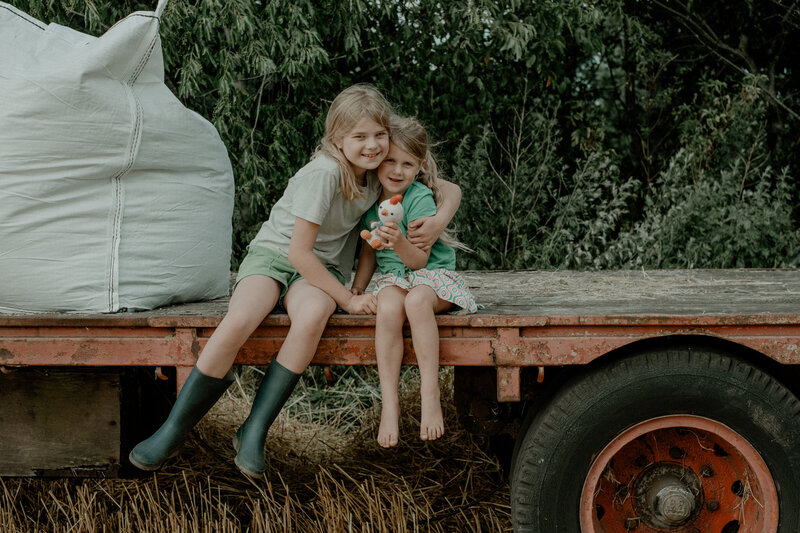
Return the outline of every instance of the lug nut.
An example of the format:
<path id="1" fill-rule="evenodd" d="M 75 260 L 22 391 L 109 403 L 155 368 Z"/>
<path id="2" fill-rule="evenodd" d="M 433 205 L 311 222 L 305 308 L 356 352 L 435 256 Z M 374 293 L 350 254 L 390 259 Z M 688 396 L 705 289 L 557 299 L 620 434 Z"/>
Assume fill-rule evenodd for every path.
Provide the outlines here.
<path id="1" fill-rule="evenodd" d="M 713 471 L 710 466 L 706 465 L 701 467 L 699 472 L 699 476 L 703 478 L 708 478 L 713 476 Z"/>
<path id="2" fill-rule="evenodd" d="M 639 523 L 639 519 L 637 518 L 627 518 L 625 521 L 625 526 L 626 530 L 630 531 L 634 530 L 638 527 Z"/>
<path id="3" fill-rule="evenodd" d="M 720 504 L 717 500 L 713 499 L 710 499 L 706 504 L 707 509 L 713 512 L 718 510 L 720 508 Z"/>

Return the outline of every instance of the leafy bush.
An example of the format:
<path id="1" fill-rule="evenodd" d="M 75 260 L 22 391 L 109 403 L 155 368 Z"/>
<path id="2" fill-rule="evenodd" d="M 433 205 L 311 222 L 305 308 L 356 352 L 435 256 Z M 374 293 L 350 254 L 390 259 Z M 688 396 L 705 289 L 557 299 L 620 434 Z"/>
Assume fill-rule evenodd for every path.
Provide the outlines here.
<path id="1" fill-rule="evenodd" d="M 633 3 L 619 0 L 590 4 L 581 1 L 457 0 L 450 1 L 354 0 L 347 2 L 216 0 L 171 0 L 161 22 L 167 83 L 185 104 L 214 122 L 229 150 L 238 186 L 234 216 L 234 268 L 291 175 L 306 162 L 321 135 L 327 104 L 339 90 L 357 81 L 377 84 L 401 112 L 418 116 L 439 142 L 438 150 L 444 173 L 461 186 L 465 196 L 456 220 L 463 241 L 476 251 L 459 254 L 459 268 L 562 268 L 798 266 L 800 123 L 796 54 L 788 53 L 800 34 L 796 18 L 784 4 L 727 3 L 722 7 L 682 1 Z M 133 10 L 153 10 L 157 2 L 94 0 L 12 0 L 12 4 L 40 19 L 98 35 Z M 713 31 L 699 35 L 686 27 L 695 20 Z M 746 50 L 733 37 L 748 37 Z"/>
<path id="2" fill-rule="evenodd" d="M 704 83 L 695 108 L 683 108 L 675 113 L 688 118 L 681 126 L 682 148 L 672 157 L 667 168 L 661 172 L 646 198 L 642 218 L 616 240 L 596 267 L 697 268 L 785 267 L 797 266 L 800 249 L 800 230 L 792 217 L 796 201 L 792 190 L 796 179 L 787 168 L 777 171 L 770 166 L 771 158 L 765 133 L 766 107 L 758 95 L 753 77 L 746 77 L 736 93 L 720 82 Z"/>
<path id="3" fill-rule="evenodd" d="M 539 257 L 543 242 L 549 237 L 543 230 L 550 221 L 545 206 L 553 200 L 552 195 L 564 178 L 564 166 L 556 152 L 561 137 L 555 119 L 556 103 L 537 98 L 529 101 L 527 95 L 513 114 L 513 119 L 503 134 L 486 125 L 478 138 L 466 137 L 457 148 L 453 162 L 453 179 L 461 184 L 465 191 L 461 209 L 455 221 L 463 233 L 462 238 L 476 250 L 475 257 L 461 255 L 460 259 L 469 268 L 493 268 L 510 269 L 546 267 L 550 259 Z"/>

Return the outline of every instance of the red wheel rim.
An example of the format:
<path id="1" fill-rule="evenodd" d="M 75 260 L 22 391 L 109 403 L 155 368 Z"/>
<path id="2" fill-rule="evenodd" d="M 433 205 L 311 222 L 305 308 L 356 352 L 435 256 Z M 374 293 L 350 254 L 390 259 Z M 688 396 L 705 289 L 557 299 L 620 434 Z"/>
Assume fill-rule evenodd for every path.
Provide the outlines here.
<path id="1" fill-rule="evenodd" d="M 737 531 L 756 531 L 760 533 L 776 533 L 778 522 L 778 499 L 774 481 L 764 461 L 750 443 L 726 425 L 706 418 L 689 415 L 675 415 L 651 419 L 627 429 L 608 444 L 592 464 L 583 486 L 579 511 L 581 531 L 585 533 L 671 532 L 726 533 Z"/>

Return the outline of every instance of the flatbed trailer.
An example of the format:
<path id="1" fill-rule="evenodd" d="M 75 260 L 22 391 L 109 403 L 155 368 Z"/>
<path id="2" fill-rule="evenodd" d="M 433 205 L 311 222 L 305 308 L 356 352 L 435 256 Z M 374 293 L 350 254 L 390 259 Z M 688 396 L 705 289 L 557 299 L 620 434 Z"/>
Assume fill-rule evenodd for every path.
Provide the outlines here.
<path id="1" fill-rule="evenodd" d="M 455 367 L 455 400 L 461 423 L 470 431 L 491 435 L 500 450 L 507 443 L 514 530 L 540 532 L 674 532 L 711 533 L 800 531 L 800 403 L 797 399 L 800 356 L 800 270 L 643 270 L 594 272 L 546 271 L 465 272 L 466 278 L 484 309 L 473 315 L 439 315 L 440 365 Z M 141 375 L 162 377 L 151 385 L 173 393 L 185 380 L 201 350 L 226 312 L 227 299 L 142 312 L 93 315 L 60 313 L 0 315 L 0 393 L 6 404 L 0 415 L 0 475 L 115 475 L 127 455 L 126 437 L 140 437 L 127 427 L 144 418 L 160 418 L 147 411 L 150 391 L 142 390 Z M 336 314 L 330 319 L 312 365 L 375 365 L 374 317 Z M 286 314 L 270 314 L 237 354 L 236 365 L 264 365 L 276 354 L 290 325 Z M 406 331 L 405 364 L 416 363 L 410 333 Z"/>

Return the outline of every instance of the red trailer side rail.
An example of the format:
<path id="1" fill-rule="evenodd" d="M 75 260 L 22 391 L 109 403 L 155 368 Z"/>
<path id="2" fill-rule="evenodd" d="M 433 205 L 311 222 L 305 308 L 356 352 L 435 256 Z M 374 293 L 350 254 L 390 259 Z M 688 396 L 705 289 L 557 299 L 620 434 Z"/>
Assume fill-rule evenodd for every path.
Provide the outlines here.
<path id="1" fill-rule="evenodd" d="M 663 271 L 659 272 L 552 273 L 548 272 L 470 272 L 465 274 L 480 302 L 487 302 L 487 308 L 475 315 L 438 317 L 441 341 L 440 363 L 445 366 L 490 366 L 499 369 L 498 398 L 502 401 L 519 401 L 519 368 L 529 366 L 582 365 L 635 341 L 674 335 L 701 335 L 724 339 L 752 349 L 782 364 L 800 364 L 800 274 L 794 271 Z M 147 312 L 106 315 L 57 314 L 0 315 L 0 366 L 137 366 L 176 367 L 179 386 L 185 380 L 203 346 L 226 312 L 227 299 L 180 305 Z M 375 317 L 335 314 L 330 320 L 312 364 L 333 365 L 375 365 L 374 338 Z M 277 352 L 289 327 L 287 315 L 269 315 L 239 352 L 236 364 L 266 364 Z M 414 364 L 415 356 L 407 333 L 405 364 Z M 565 285 L 560 290 L 549 283 L 555 278 Z M 687 291 L 691 291 L 691 301 L 678 299 Z"/>

